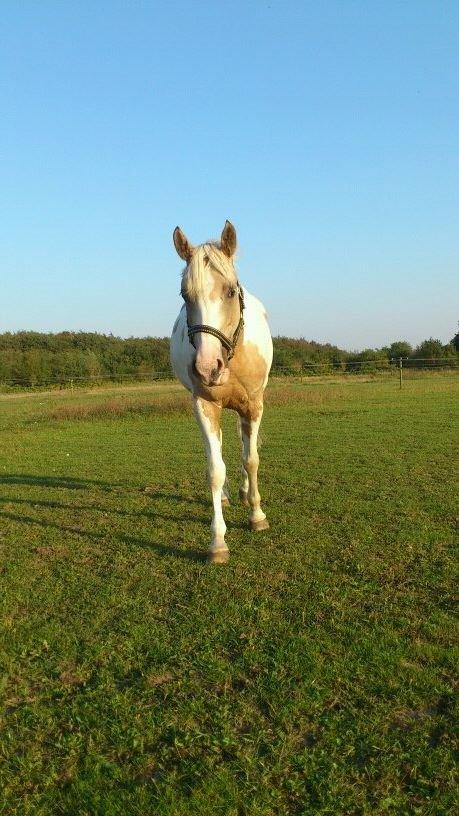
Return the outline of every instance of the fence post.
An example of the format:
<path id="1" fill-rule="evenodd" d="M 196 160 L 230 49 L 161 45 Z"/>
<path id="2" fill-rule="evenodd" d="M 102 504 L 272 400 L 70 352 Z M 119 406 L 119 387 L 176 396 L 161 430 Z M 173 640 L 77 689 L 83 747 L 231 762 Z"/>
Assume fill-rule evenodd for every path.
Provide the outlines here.
<path id="1" fill-rule="evenodd" d="M 403 359 L 401 356 L 399 359 L 399 388 L 402 389 L 403 379 Z"/>

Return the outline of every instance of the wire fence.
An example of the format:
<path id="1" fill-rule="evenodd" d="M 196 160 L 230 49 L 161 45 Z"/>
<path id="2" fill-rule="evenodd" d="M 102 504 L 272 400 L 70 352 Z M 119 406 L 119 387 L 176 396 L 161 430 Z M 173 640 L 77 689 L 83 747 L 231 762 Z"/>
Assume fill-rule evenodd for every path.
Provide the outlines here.
<path id="1" fill-rule="evenodd" d="M 270 377 L 287 378 L 314 379 L 332 376 L 356 378 L 356 375 L 365 375 L 375 377 L 396 377 L 401 388 L 407 375 L 414 375 L 418 372 L 459 372 L 459 354 L 455 357 L 435 358 L 379 358 L 368 360 L 355 360 L 297 363 L 286 366 L 275 365 L 271 370 Z M 0 390 L 37 390 L 45 388 L 64 389 L 72 389 L 86 385 L 93 386 L 108 384 L 164 382 L 176 380 L 172 370 L 158 371 L 151 371 L 86 375 L 61 375 L 52 377 L 28 376 L 0 380 Z"/>

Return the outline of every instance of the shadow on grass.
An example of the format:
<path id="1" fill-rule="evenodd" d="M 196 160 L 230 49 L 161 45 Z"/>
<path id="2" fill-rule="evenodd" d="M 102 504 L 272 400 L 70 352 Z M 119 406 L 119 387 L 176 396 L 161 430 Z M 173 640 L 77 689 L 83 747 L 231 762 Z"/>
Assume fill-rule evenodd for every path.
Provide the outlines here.
<path id="1" fill-rule="evenodd" d="M 54 509 L 73 511 L 92 511 L 97 513 L 112 514 L 127 518 L 132 517 L 144 517 L 153 521 L 157 519 L 168 521 L 185 521 L 202 525 L 206 527 L 210 527 L 211 517 L 211 505 L 210 500 L 206 505 L 209 510 L 209 516 L 198 516 L 189 512 L 161 513 L 154 510 L 140 510 L 130 511 L 93 504 L 66 504 L 51 500 L 40 500 L 20 498 L 4 497 L 0 497 L 0 504 L 7 504 L 30 505 L 35 508 Z M 235 521 L 230 522 L 232 528 L 244 530 L 248 527 L 243 523 Z M 182 498 L 181 501 L 185 504 L 189 503 L 188 499 Z"/>
<path id="2" fill-rule="evenodd" d="M 171 545 L 145 540 L 128 535 L 111 533 L 110 534 L 91 532 L 76 527 L 66 526 L 50 521 L 46 521 L 23 515 L 16 514 L 2 510 L 0 513 L 0 517 L 30 525 L 36 525 L 45 528 L 55 529 L 60 531 L 66 533 L 92 539 L 96 541 L 101 541 L 105 540 L 109 537 L 119 541 L 124 544 L 130 546 L 134 546 L 148 550 L 152 550 L 163 556 L 170 556 L 202 562 L 206 559 L 207 554 L 195 549 L 184 549 Z"/>
<path id="3" fill-rule="evenodd" d="M 4 475 L 0 475 L 0 484 L 11 485 L 9 484 L 49 487 L 64 488 L 77 490 L 88 489 L 95 486 L 100 487 L 105 490 L 111 490 L 115 487 L 118 488 L 124 486 L 120 483 L 114 484 L 99 480 L 82 479 L 77 477 L 65 476 L 40 476 L 32 474 L 8 474 Z"/>
<path id="4" fill-rule="evenodd" d="M 132 492 L 133 488 L 122 482 L 111 483 L 101 480 L 97 480 L 68 476 L 41 476 L 33 474 L 6 474 L 0 476 L 0 484 L 11 485 L 21 485 L 78 490 L 90 489 L 96 487 L 108 492 L 113 491 L 118 492 L 121 487 L 127 491 Z M 198 497 L 194 498 L 176 493 L 169 493 L 162 491 L 157 491 L 153 488 L 134 488 L 134 492 L 141 492 L 153 499 L 197 504 L 205 507 L 209 507 L 210 502 Z"/>
<path id="5" fill-rule="evenodd" d="M 40 500 L 11 497 L 0 497 L 0 503 L 28 504 L 35 506 L 52 509 L 60 509 L 76 511 L 90 511 L 113 514 L 123 517 L 142 516 L 152 520 L 159 519 L 167 521 L 185 521 L 210 526 L 211 518 L 211 501 L 198 497 L 191 497 L 172 492 L 158 491 L 146 488 L 136 492 L 140 492 L 146 496 L 153 502 L 159 500 L 187 505 L 193 504 L 208 509 L 210 515 L 202 516 L 197 516 L 189 512 L 178 510 L 171 514 L 158 512 L 154 509 L 129 511 L 111 507 L 105 507 L 94 504 L 66 504 L 50 500 Z M 0 476 L 0 484 L 11 485 L 22 485 L 79 490 L 90 489 L 96 487 L 102 488 L 104 492 L 117 492 L 124 486 L 131 494 L 132 490 L 121 483 L 110 483 L 105 481 L 66 476 L 40 476 L 28 474 L 8 474 Z M 231 528 L 245 530 L 247 524 L 231 520 Z"/>
<path id="6" fill-rule="evenodd" d="M 206 507 L 210 507 L 210 498 L 208 501 L 202 498 L 185 496 L 177 493 L 168 493 L 161 491 L 156 491 L 153 489 L 146 488 L 142 492 L 149 496 L 153 500 L 158 499 L 169 501 L 191 503 Z"/>
<path id="7" fill-rule="evenodd" d="M 71 511 L 90 511 L 116 515 L 127 518 L 142 516 L 151 520 L 182 521 L 200 524 L 209 529 L 211 520 L 211 502 L 198 497 L 192 498 L 172 492 L 156 491 L 152 488 L 140 491 L 153 502 L 162 501 L 180 503 L 186 505 L 193 504 L 208 508 L 209 512 L 208 516 L 197 516 L 192 513 L 180 511 L 178 507 L 174 513 L 157 512 L 154 508 L 132 511 L 92 504 L 69 504 L 48 500 L 30 498 L 0 497 L 0 504 L 10 504 L 29 505 L 50 510 L 55 509 Z M 206 559 L 207 554 L 195 549 L 185 549 L 172 545 L 140 539 L 133 536 L 116 533 L 97 533 L 47 520 L 38 519 L 1 510 L 0 516 L 15 521 L 27 524 L 56 529 L 66 533 L 74 534 L 96 540 L 103 540 L 109 536 L 125 544 L 153 550 L 160 555 L 177 557 L 201 562 Z M 68 476 L 42 476 L 31 474 L 0 474 L 0 484 L 76 490 L 89 490 L 93 488 L 100 488 L 106 492 L 117 492 L 125 486 L 129 493 L 133 491 L 121 483 L 110 483 L 105 481 Z M 247 524 L 231 520 L 231 528 L 245 530 Z"/>

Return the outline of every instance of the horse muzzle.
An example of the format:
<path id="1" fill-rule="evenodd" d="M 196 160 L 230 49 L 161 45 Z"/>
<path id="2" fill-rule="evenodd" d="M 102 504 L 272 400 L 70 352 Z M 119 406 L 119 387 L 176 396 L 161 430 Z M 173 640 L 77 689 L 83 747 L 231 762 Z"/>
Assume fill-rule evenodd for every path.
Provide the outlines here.
<path id="1" fill-rule="evenodd" d="M 219 386 L 225 384 L 229 378 L 229 368 L 221 356 L 209 361 L 204 360 L 197 354 L 192 368 L 194 376 L 205 386 Z"/>

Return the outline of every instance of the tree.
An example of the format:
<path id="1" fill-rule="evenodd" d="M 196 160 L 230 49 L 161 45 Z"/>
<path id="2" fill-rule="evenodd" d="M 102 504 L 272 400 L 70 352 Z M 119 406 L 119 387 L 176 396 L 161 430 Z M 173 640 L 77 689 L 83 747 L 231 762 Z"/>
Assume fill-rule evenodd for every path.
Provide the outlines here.
<path id="1" fill-rule="evenodd" d="M 401 340 L 391 343 L 389 350 L 389 357 L 405 358 L 411 356 L 413 352 L 412 346 L 406 341 Z"/>
<path id="2" fill-rule="evenodd" d="M 441 340 L 430 338 L 428 340 L 424 340 L 415 350 L 415 356 L 422 359 L 423 358 L 429 359 L 436 358 L 442 358 L 445 354 L 445 350 Z"/>

